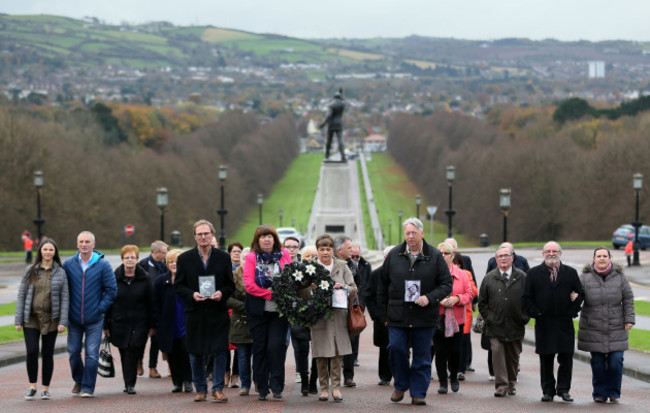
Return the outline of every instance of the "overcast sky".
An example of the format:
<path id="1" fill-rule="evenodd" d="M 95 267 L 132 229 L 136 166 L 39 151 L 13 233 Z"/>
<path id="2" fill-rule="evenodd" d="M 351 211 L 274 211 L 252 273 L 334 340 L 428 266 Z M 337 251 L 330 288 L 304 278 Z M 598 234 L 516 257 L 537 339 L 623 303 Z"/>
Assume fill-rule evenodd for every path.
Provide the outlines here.
<path id="1" fill-rule="evenodd" d="M 175 0 L 6 0 L 0 7 L 0 12 L 11 14 L 51 14 L 78 18 L 92 16 L 113 24 L 125 22 L 138 23 L 165 20 L 177 25 L 209 25 L 261 33 L 272 33 L 305 38 L 343 38 L 398 37 L 413 35 L 470 39 L 496 39 L 508 37 L 526 37 L 532 39 L 554 38 L 560 40 L 633 40 L 650 41 L 648 22 L 650 15 L 650 0 L 358 0 Z"/>

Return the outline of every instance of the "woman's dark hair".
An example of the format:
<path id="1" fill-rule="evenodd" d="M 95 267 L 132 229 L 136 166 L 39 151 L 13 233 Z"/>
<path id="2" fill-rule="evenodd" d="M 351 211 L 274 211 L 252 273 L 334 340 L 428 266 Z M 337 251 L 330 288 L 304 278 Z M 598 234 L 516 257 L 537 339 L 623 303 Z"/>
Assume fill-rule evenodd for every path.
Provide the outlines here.
<path id="1" fill-rule="evenodd" d="M 253 240 L 251 244 L 251 251 L 258 253 L 262 252 L 259 242 L 260 238 L 265 235 L 272 235 L 274 239 L 273 247 L 273 251 L 279 251 L 282 249 L 282 245 L 280 241 L 276 229 L 271 225 L 260 225 L 256 230 Z"/>
<path id="2" fill-rule="evenodd" d="M 315 244 L 317 249 L 321 247 L 329 247 L 334 248 L 334 239 L 328 234 L 321 234 L 316 240 Z"/>
<path id="3" fill-rule="evenodd" d="M 461 254 L 455 251 L 453 260 L 452 262 L 459 267 L 459 268 L 464 269 L 464 263 L 463 258 Z"/>
<path id="4" fill-rule="evenodd" d="M 602 250 L 606 250 L 608 253 L 609 258 L 611 259 L 611 252 L 608 248 L 604 246 L 600 246 L 600 247 L 595 248 L 593 253 L 593 257 L 595 257 L 597 251 Z"/>
<path id="5" fill-rule="evenodd" d="M 53 261 L 57 263 L 60 267 L 62 265 L 59 253 L 58 247 L 55 242 L 51 239 L 44 239 L 37 251 L 36 258 L 34 264 L 32 265 L 28 274 L 29 276 L 29 286 L 37 282 L 36 267 L 40 265 L 43 259 L 42 255 L 41 250 L 46 244 L 52 244 L 55 250 L 55 253 L 53 257 Z"/>
<path id="6" fill-rule="evenodd" d="M 241 250 L 243 250 L 244 247 L 243 246 L 241 243 L 235 241 L 235 242 L 230 243 L 227 248 L 227 252 L 230 254 L 233 248 L 233 247 L 237 247 Z"/>

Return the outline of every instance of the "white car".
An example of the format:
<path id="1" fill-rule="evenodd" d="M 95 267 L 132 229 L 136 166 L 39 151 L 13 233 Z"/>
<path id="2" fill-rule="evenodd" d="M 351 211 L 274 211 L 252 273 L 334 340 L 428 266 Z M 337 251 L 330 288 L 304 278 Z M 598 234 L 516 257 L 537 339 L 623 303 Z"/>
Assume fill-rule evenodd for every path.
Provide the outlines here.
<path id="1" fill-rule="evenodd" d="M 300 248 L 304 247 L 304 237 L 296 228 L 292 227 L 280 227 L 276 229 L 282 244 L 287 237 L 294 237 L 299 240 Z"/>

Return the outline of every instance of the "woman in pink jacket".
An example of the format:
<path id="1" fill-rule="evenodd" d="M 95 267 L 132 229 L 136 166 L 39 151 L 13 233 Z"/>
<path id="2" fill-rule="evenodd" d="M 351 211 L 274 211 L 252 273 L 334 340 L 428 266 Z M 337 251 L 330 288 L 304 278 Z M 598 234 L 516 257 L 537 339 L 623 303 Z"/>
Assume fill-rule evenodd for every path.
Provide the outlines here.
<path id="1" fill-rule="evenodd" d="M 291 262 L 291 258 L 287 250 L 283 249 L 275 228 L 269 225 L 262 225 L 257 228 L 251 246 L 251 252 L 246 256 L 243 273 L 243 278 L 246 290 L 245 303 L 249 327 L 252 337 L 253 379 L 257 386 L 259 394 L 258 399 L 263 401 L 267 400 L 267 396 L 271 390 L 274 399 L 282 399 L 285 379 L 285 363 L 287 347 L 287 337 L 289 326 L 287 319 L 279 314 L 272 296 L 271 287 L 273 278 L 281 274 L 285 264 Z"/>
<path id="2" fill-rule="evenodd" d="M 453 392 L 457 392 L 459 388 L 458 373 L 459 369 L 461 345 L 465 320 L 465 311 L 466 305 L 471 303 L 474 296 L 467 275 L 457 266 L 453 264 L 454 252 L 453 247 L 447 243 L 440 243 L 438 247 L 446 261 L 453 280 L 453 288 L 450 296 L 440 301 L 440 325 L 434 333 L 434 344 L 435 364 L 440 386 L 437 393 L 444 394 L 448 393 L 448 381 Z"/>

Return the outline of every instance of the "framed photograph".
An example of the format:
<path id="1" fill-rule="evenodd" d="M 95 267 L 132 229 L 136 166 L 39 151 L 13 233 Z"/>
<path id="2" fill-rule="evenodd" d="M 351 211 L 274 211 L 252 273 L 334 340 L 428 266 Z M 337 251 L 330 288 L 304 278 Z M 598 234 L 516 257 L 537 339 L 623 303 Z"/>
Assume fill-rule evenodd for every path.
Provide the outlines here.
<path id="1" fill-rule="evenodd" d="M 421 280 L 405 280 L 405 293 L 404 302 L 414 302 L 420 297 L 421 285 Z"/>
<path id="2" fill-rule="evenodd" d="M 211 297 L 216 291 L 215 275 L 205 275 L 198 277 L 199 285 L 199 292 L 202 296 L 207 297 Z"/>
<path id="3" fill-rule="evenodd" d="M 348 288 L 343 288 L 341 289 L 337 289 L 333 290 L 332 299 L 332 308 L 336 308 L 347 309 L 348 307 Z"/>

